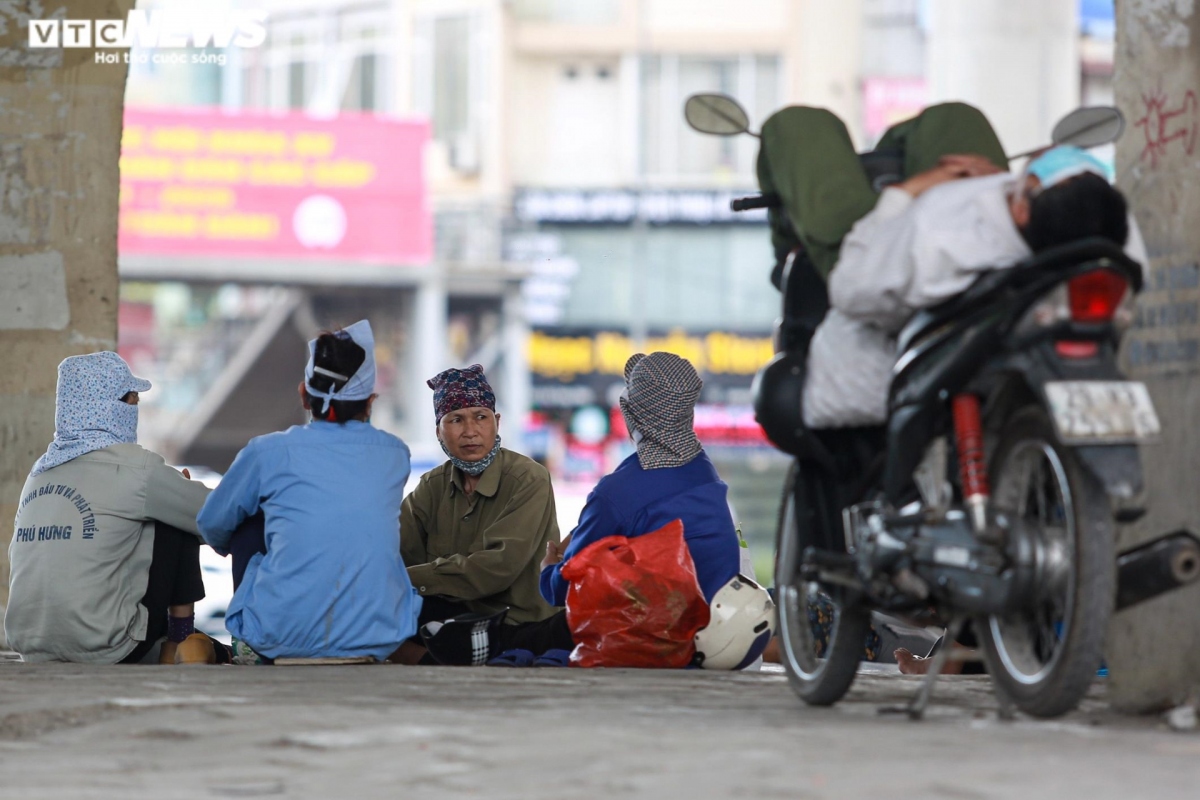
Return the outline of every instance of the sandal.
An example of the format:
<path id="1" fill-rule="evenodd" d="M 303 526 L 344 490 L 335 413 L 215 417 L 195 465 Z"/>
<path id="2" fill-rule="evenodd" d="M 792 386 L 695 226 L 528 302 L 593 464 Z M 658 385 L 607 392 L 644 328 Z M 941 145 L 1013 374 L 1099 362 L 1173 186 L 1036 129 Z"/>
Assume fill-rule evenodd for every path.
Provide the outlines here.
<path id="1" fill-rule="evenodd" d="M 534 656 L 531 651 L 524 649 L 510 649 L 493 658 L 487 662 L 487 666 L 498 667 L 527 667 L 534 663 Z"/>
<path id="2" fill-rule="evenodd" d="M 532 661 L 532 666 L 537 667 L 566 667 L 570 666 L 570 651 L 563 649 L 552 649 L 545 652 Z"/>

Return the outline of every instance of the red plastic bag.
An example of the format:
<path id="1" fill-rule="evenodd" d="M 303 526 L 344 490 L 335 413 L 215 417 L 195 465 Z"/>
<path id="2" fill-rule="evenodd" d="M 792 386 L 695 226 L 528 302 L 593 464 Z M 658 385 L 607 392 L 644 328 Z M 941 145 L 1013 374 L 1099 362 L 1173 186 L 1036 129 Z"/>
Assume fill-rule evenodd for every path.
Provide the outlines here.
<path id="1" fill-rule="evenodd" d="M 585 667 L 685 668 L 691 661 L 695 652 L 694 635 L 709 623 L 710 610 L 698 584 L 694 563 L 684 540 L 682 520 L 676 520 L 655 531 L 633 538 L 609 536 L 579 551 L 562 569 L 563 578 L 569 582 L 566 604 L 567 621 L 577 645 L 571 655 L 572 666 Z"/>

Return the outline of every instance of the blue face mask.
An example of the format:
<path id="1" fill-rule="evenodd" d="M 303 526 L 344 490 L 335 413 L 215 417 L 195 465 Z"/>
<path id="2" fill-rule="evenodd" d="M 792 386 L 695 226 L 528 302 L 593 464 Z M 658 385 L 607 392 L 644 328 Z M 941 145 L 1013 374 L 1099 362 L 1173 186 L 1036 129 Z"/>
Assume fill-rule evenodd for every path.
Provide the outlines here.
<path id="1" fill-rule="evenodd" d="M 1078 147 L 1065 145 L 1052 148 L 1032 160 L 1025 170 L 1039 179 L 1043 191 L 1063 181 L 1081 174 L 1089 173 L 1098 175 L 1106 180 L 1111 180 L 1108 168 L 1103 162 Z"/>

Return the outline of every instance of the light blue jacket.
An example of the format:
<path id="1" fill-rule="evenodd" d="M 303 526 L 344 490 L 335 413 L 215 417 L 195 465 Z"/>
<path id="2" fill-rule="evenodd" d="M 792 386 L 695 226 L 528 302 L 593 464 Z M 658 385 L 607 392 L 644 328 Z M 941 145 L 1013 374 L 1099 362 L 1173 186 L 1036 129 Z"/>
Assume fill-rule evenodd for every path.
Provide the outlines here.
<path id="1" fill-rule="evenodd" d="M 371 655 L 383 660 L 415 632 L 422 599 L 415 593 L 400 555 L 399 514 L 410 466 L 408 447 L 399 439 L 364 422 L 317 422 L 254 438 L 244 448 L 199 512 L 197 524 L 205 540 L 218 552 L 227 553 L 232 533 L 245 519 L 261 510 L 265 513 L 266 555 L 254 555 L 227 611 L 226 628 L 234 635 L 267 657 L 337 657 Z"/>

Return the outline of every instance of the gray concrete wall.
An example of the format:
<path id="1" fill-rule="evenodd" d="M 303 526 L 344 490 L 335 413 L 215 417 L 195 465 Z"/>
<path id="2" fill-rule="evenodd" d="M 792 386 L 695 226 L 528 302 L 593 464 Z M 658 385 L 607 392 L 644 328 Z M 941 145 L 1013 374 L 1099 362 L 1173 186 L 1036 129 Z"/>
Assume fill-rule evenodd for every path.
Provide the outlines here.
<path id="1" fill-rule="evenodd" d="M 126 65 L 95 65 L 93 49 L 29 49 L 28 20 L 33 19 L 123 19 L 135 0 L 20 0 L 0 4 L 0 554 L 0 604 L 7 601 L 7 552 L 20 489 L 31 466 L 53 437 L 56 366 L 65 356 L 116 348 L 118 291 L 117 252 L 118 162 Z"/>
<path id="2" fill-rule="evenodd" d="M 1129 127 L 1117 149 L 1118 182 L 1131 202 L 1150 251 L 1146 289 L 1139 299 L 1137 321 L 1124 346 L 1123 362 L 1129 376 L 1147 381 L 1164 427 L 1162 442 L 1142 448 L 1150 511 L 1140 522 L 1123 530 L 1118 543 L 1123 550 L 1182 527 L 1200 535 L 1200 329 L 1200 108 L 1200 17 L 1192 0 L 1117 0 L 1116 103 L 1127 115 Z M 1200 682 L 1200 585 L 1163 596 L 1115 616 L 1109 639 L 1109 663 L 1112 670 L 1111 698 L 1116 707 L 1137 711 L 1179 701 Z"/>

